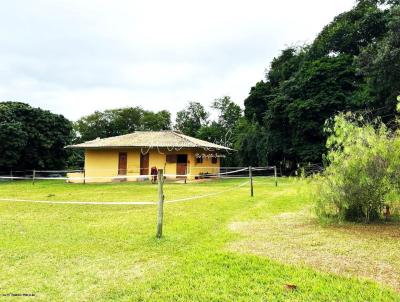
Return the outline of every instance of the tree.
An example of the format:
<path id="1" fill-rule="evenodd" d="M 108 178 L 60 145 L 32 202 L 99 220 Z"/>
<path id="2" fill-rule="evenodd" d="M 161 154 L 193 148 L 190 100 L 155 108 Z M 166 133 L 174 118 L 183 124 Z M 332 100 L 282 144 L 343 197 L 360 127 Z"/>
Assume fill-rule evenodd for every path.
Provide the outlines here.
<path id="1" fill-rule="evenodd" d="M 141 123 L 139 127 L 140 130 L 150 130 L 152 131 L 167 130 L 171 129 L 171 116 L 170 112 L 169 112 L 165 110 L 154 113 L 150 111 L 144 111 Z"/>
<path id="2" fill-rule="evenodd" d="M 159 112 L 153 112 L 145 110 L 139 107 L 129 107 L 117 109 L 107 110 L 103 112 L 97 111 L 90 115 L 84 117 L 80 119 L 74 124 L 74 128 L 77 134 L 77 142 L 92 140 L 99 137 L 102 138 L 127 134 L 136 131 L 142 131 L 153 130 L 151 131 L 167 130 L 171 128 L 171 116 L 169 112 L 164 110 Z"/>
<path id="3" fill-rule="evenodd" d="M 218 115 L 217 120 L 202 126 L 197 132 L 197 137 L 201 139 L 213 142 L 217 144 L 223 145 L 229 147 L 233 147 L 233 137 L 236 130 L 237 125 L 242 115 L 242 111 L 239 105 L 234 103 L 229 96 L 224 96 L 224 97 L 216 99 L 212 102 L 211 107 L 212 109 L 216 110 Z"/>
<path id="4" fill-rule="evenodd" d="M 28 141 L 28 135 L 24 130 L 24 126 L 21 122 L 5 121 L 0 121 L 0 167 L 5 169 L 9 169 L 16 166 L 21 158 L 22 152 L 26 148 Z M 1 111 L 1 105 L 0 108 Z"/>
<path id="5" fill-rule="evenodd" d="M 268 164 L 266 151 L 266 136 L 265 129 L 260 126 L 256 121 L 250 122 L 243 118 L 239 122 L 235 136 L 235 143 L 234 148 L 239 151 L 237 155 L 238 159 L 238 164 L 241 166 L 260 166 Z"/>
<path id="6" fill-rule="evenodd" d="M 288 126 L 290 130 L 291 146 L 291 159 L 300 162 L 320 162 L 321 156 L 325 151 L 324 142 L 326 138 L 323 128 L 325 121 L 340 111 L 351 109 L 357 110 L 362 108 L 363 106 L 359 97 L 362 93 L 363 86 L 362 81 L 356 73 L 355 67 L 352 65 L 353 57 L 347 54 L 343 54 L 335 57 L 324 57 L 320 59 L 309 62 L 305 62 L 298 72 L 291 80 L 284 84 L 281 91 L 286 95 L 288 100 L 286 104 L 284 113 L 287 118 Z M 266 121 L 269 122 L 267 118 L 274 115 L 267 115 Z"/>
<path id="7" fill-rule="evenodd" d="M 27 104 L 16 102 L 0 102 L 0 170 L 17 169 L 21 170 L 45 168 L 46 169 L 61 169 L 65 167 L 67 156 L 67 151 L 63 148 L 71 143 L 72 135 L 72 123 L 60 115 L 57 115 L 39 108 L 33 108 Z"/>
<path id="8" fill-rule="evenodd" d="M 231 148 L 234 147 L 236 131 L 238 123 L 242 116 L 242 111 L 239 105 L 234 103 L 228 95 L 217 99 L 212 102 L 211 107 L 212 109 L 216 110 L 218 115 L 217 120 L 211 122 L 204 125 L 197 131 L 196 136 L 198 138 Z M 225 156 L 221 160 L 222 165 L 229 166 L 236 166 L 238 161 L 236 152 L 226 152 Z"/>
<path id="9" fill-rule="evenodd" d="M 343 110 L 370 110 L 371 119 L 381 115 L 384 121 L 389 122 L 393 119 L 395 108 L 395 97 L 400 93 L 399 40 L 398 1 L 360 0 L 353 9 L 338 16 L 331 23 L 327 25 L 309 46 L 295 47 L 291 46 L 284 50 L 272 62 L 264 80 L 251 89 L 249 97 L 245 101 L 245 117 L 249 123 L 258 123 L 260 128 L 265 134 L 265 152 L 270 163 L 275 164 L 285 161 L 295 167 L 295 163 L 308 162 L 320 163 L 326 150 L 325 143 L 326 135 L 323 130 L 325 121 Z"/>
<path id="10" fill-rule="evenodd" d="M 190 102 L 186 109 L 184 109 L 178 112 L 176 117 L 175 128 L 185 134 L 191 136 L 196 137 L 200 129 L 208 124 L 208 120 L 209 114 L 205 109 L 203 105 L 197 102 Z"/>
<path id="11" fill-rule="evenodd" d="M 224 129 L 218 122 L 214 121 L 202 127 L 197 131 L 196 137 L 200 139 L 204 140 L 218 144 L 223 144 L 225 143 L 224 139 L 226 134 Z"/>
<path id="12" fill-rule="evenodd" d="M 109 123 L 106 119 L 105 114 L 101 112 L 97 111 L 90 115 L 81 118 L 74 123 L 74 129 L 77 134 L 76 138 L 76 142 L 80 142 L 92 140 L 97 138 L 106 137 L 109 135 L 107 129 L 110 128 Z"/>
<path id="13" fill-rule="evenodd" d="M 354 8 L 349 11 L 336 16 L 333 22 L 324 27 L 324 28 L 312 44 L 308 53 L 309 59 L 314 59 L 334 54 L 341 54 L 345 53 L 355 56 L 359 54 L 362 48 L 367 46 L 386 33 L 387 27 L 387 20 L 386 18 L 388 11 L 380 9 L 376 0 L 360 0 Z"/>
<path id="14" fill-rule="evenodd" d="M 246 117 L 249 121 L 255 117 L 258 123 L 262 123 L 267 107 L 267 101 L 266 96 L 270 95 L 272 90 L 271 91 L 271 86 L 269 82 L 262 81 L 257 83 L 254 87 L 251 88 L 249 95 L 244 101 L 245 108 L 244 113 Z"/>
<path id="15" fill-rule="evenodd" d="M 211 106 L 214 109 L 218 111 L 218 124 L 226 130 L 230 129 L 232 130 L 236 125 L 242 114 L 242 110 L 239 105 L 234 103 L 229 96 L 225 96 L 214 100 Z"/>
<path id="16" fill-rule="evenodd" d="M 368 84 L 369 92 L 377 105 L 380 109 L 380 114 L 387 117 L 386 121 L 393 119 L 393 109 L 396 105 L 396 98 L 400 93 L 400 6 L 392 9 L 388 15 L 387 32 L 382 39 L 370 44 L 362 50 L 357 62 L 361 73 L 365 77 Z"/>

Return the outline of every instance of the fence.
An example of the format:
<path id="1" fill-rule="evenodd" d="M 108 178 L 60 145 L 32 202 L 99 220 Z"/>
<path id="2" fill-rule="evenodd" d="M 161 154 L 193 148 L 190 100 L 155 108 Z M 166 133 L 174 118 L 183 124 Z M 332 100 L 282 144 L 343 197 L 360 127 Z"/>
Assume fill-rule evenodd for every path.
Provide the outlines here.
<path id="1" fill-rule="evenodd" d="M 151 175 L 149 169 L 134 168 L 136 169 L 126 170 L 123 174 L 119 174 L 117 170 L 113 169 L 67 170 L 32 170 L 0 172 L 0 180 L 31 180 L 33 183 L 38 180 L 65 180 L 66 182 L 79 183 L 97 182 L 130 181 L 141 181 L 150 180 L 157 175 Z M 192 167 L 183 174 L 169 173 L 165 173 L 164 168 L 164 177 L 168 180 L 180 180 L 184 179 L 193 181 L 205 179 L 226 178 L 248 178 L 250 169 L 254 176 L 267 176 L 265 172 L 274 171 L 270 176 L 277 178 L 276 167 L 201 167 L 200 168 Z M 142 173 L 144 169 L 146 173 Z"/>
<path id="2" fill-rule="evenodd" d="M 61 184 L 76 179 L 83 180 L 82 185 L 94 179 L 86 176 L 83 170 L 62 170 L 57 171 L 45 170 L 15 171 L 0 174 L 0 180 L 10 182 L 20 182 L 28 185 L 26 194 L 18 197 L 16 192 L 12 198 L 5 198 L 5 196 L 0 196 L 0 202 L 30 203 L 82 205 L 106 205 L 110 206 L 115 205 L 158 206 L 157 237 L 161 237 L 162 235 L 164 204 L 184 202 L 221 195 L 248 186 L 250 196 L 254 197 L 254 178 L 259 179 L 261 177 L 272 176 L 276 187 L 278 184 L 277 172 L 276 167 L 224 167 L 218 171 L 218 173 L 175 175 L 177 174 L 165 174 L 163 169 L 159 169 L 157 175 L 142 175 L 122 176 L 127 179 L 131 177 L 137 181 L 149 180 L 154 181 L 154 176 L 158 185 L 158 192 L 156 200 L 119 201 L 65 200 L 49 200 L 32 199 L 27 197 L 33 195 L 28 191 L 33 191 L 36 182 L 52 181 L 50 185 L 59 180 Z M 190 196 L 181 196 L 179 188 L 173 188 L 176 190 L 167 192 L 172 198 L 165 198 L 165 189 L 164 184 L 173 177 L 173 182 L 183 184 L 189 182 L 193 184 L 206 184 L 205 186 L 201 186 L 197 194 L 193 194 L 196 189 L 191 187 Z M 218 182 L 224 180 L 228 181 L 222 186 L 217 186 L 217 191 L 209 191 L 216 186 L 207 186 L 207 182 Z M 71 173 L 83 173 L 84 177 L 71 177 Z M 235 183 L 234 179 L 242 181 Z M 100 176 L 103 178 L 108 176 Z M 94 180 L 98 180 L 97 176 Z"/>

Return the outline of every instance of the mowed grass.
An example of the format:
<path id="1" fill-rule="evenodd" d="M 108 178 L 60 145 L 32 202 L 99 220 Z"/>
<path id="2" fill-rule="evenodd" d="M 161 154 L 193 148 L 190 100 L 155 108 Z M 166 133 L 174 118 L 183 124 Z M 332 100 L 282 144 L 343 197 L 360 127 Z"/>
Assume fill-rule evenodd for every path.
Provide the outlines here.
<path id="1" fill-rule="evenodd" d="M 17 181 L 5 183 L 0 183 L 0 199 L 34 200 L 45 201 L 79 201 L 88 202 L 92 201 L 113 202 L 137 202 L 135 201 L 156 202 L 158 199 L 158 186 L 149 182 L 129 182 L 102 184 L 67 184 L 63 181 L 53 180 L 48 181 L 36 181 L 34 184 L 30 181 Z M 176 182 L 166 182 L 164 190 L 167 200 L 174 200 L 189 197 L 194 195 L 199 196 L 211 194 L 219 192 L 225 188 L 230 188 L 230 184 L 235 184 L 237 180 L 232 181 L 228 180 L 220 181 L 204 180 L 200 182 L 194 182 L 187 186 L 186 189 L 182 186 L 184 181 Z M 212 182 L 211 186 L 208 184 Z"/>
<path id="2" fill-rule="evenodd" d="M 170 200 L 219 192 L 223 194 L 182 202 L 165 204 L 164 237 L 160 240 L 155 238 L 157 206 L 117 205 L 107 206 L 97 205 L 36 204 L 30 203 L 0 202 L 0 294 L 35 294 L 35 297 L 25 297 L 24 300 L 41 301 L 400 301 L 400 294 L 392 284 L 377 283 L 367 275 L 348 274 L 318 268 L 312 263 L 293 261 L 294 249 L 283 248 L 290 243 L 291 225 L 285 224 L 276 226 L 279 215 L 304 215 L 304 209 L 310 208 L 310 202 L 303 192 L 308 184 L 292 179 L 282 179 L 277 189 L 269 177 L 255 180 L 255 197 L 249 197 L 249 186 L 238 187 L 244 180 L 228 180 L 189 184 L 165 184 L 166 199 Z M 142 183 L 73 185 L 56 182 L 39 181 L 34 186 L 29 182 L 14 182 L 0 183 L 0 198 L 63 201 L 147 201 L 156 200 L 158 186 Z M 318 238 L 328 235 L 315 227 L 315 233 Z M 263 249 L 263 243 L 273 242 L 275 247 Z M 279 227 L 287 241 L 279 242 Z M 399 238 L 383 235 L 388 241 L 397 242 Z M 0 298 L 9 301 L 20 301 L 21 297 Z M 286 284 L 297 285 L 297 290 L 287 290 Z M 331 234 L 340 234 L 341 229 L 330 228 Z M 293 232 L 294 239 L 301 237 L 298 232 Z M 280 252 L 281 248 L 285 257 L 275 257 Z M 310 227 L 307 232 L 313 233 L 314 229 Z M 368 249 L 368 244 L 358 247 Z M 303 248 L 301 254 L 307 253 L 307 249 Z M 334 239 L 341 241 L 339 235 Z"/>

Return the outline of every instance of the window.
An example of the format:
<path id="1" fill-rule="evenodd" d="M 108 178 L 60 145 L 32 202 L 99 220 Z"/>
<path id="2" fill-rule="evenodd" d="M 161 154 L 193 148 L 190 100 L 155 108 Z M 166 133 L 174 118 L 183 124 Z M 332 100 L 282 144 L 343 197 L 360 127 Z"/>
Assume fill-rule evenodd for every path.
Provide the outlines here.
<path id="1" fill-rule="evenodd" d="M 203 162 L 203 156 L 201 155 L 197 156 L 196 157 L 196 163 L 198 164 L 202 164 Z"/>
<path id="2" fill-rule="evenodd" d="M 166 156 L 166 162 L 169 163 L 176 163 L 177 161 L 177 155 L 171 154 L 167 155 Z"/>
<path id="3" fill-rule="evenodd" d="M 216 157 L 212 157 L 212 161 L 211 159 L 212 164 L 217 164 L 218 162 L 218 158 Z"/>

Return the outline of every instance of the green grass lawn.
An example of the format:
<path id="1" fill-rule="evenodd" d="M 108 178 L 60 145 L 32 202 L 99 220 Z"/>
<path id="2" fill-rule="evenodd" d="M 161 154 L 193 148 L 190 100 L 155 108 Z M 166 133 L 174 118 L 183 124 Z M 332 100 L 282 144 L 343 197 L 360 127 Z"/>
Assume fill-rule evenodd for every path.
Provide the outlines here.
<path id="1" fill-rule="evenodd" d="M 250 198 L 248 185 L 228 191 L 245 180 L 229 180 L 187 184 L 165 184 L 166 201 L 223 191 L 220 195 L 183 202 L 165 204 L 164 238 L 160 240 L 155 239 L 157 207 L 150 205 L 143 206 L 129 205 L 79 205 L 0 202 L 0 294 L 21 293 L 35 294 L 35 297 L 0 297 L 1 301 L 153 301 L 400 301 L 400 286 L 391 279 L 399 277 L 399 225 L 376 225 L 365 227 L 350 225 L 335 227 L 317 225 L 309 209 L 311 205 L 306 193 L 307 183 L 291 179 L 282 179 L 278 188 L 274 186 L 273 179 L 265 178 L 255 180 L 255 198 Z M 96 185 L 66 184 L 55 181 L 40 181 L 33 185 L 29 182 L 0 182 L 0 198 L 61 201 L 156 201 L 158 186 L 145 183 L 129 183 Z M 376 265 L 385 265 L 378 275 L 374 274 Z M 287 290 L 286 284 L 297 285 L 297 290 Z M 350 265 L 343 265 L 349 261 L 355 261 Z"/>

